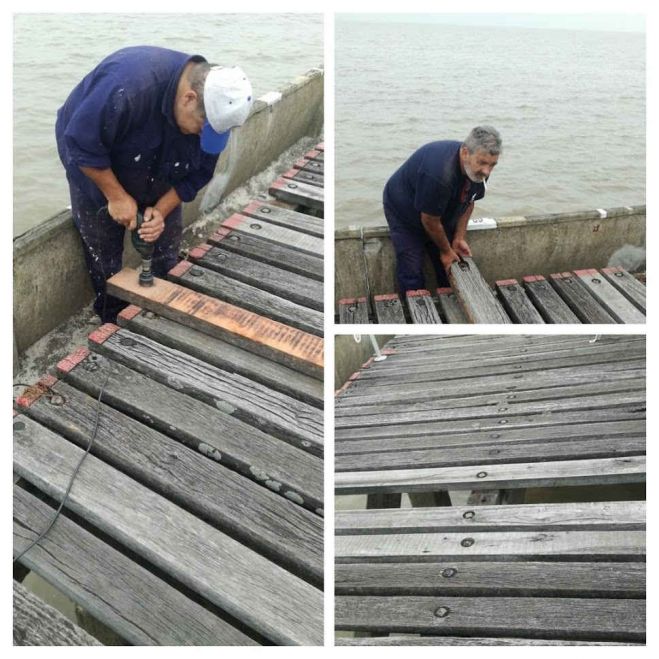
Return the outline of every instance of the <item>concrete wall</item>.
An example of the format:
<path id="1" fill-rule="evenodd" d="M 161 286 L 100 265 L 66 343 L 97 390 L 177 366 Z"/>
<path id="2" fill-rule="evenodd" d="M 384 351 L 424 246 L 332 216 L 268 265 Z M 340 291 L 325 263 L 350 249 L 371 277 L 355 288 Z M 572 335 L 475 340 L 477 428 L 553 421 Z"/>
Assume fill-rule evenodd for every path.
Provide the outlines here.
<path id="1" fill-rule="evenodd" d="M 13 247 L 14 343 L 19 355 L 39 339 L 89 303 L 93 295 L 84 261 L 81 244 L 69 211 L 64 211 L 14 239 Z M 185 206 L 184 214 L 187 225 L 198 217 L 202 201 L 206 211 L 218 203 L 222 194 L 228 194 L 263 169 L 301 138 L 319 134 L 323 125 L 323 75 L 321 70 L 313 69 L 276 92 L 272 92 L 257 100 L 247 121 L 241 128 L 232 131 L 229 147 L 219 160 L 216 177 L 194 202 Z M 135 255 L 127 255 L 127 264 L 136 264 Z"/>
<path id="2" fill-rule="evenodd" d="M 335 383 L 335 390 L 340 388 L 355 371 L 359 370 L 363 363 L 367 361 L 374 353 L 373 347 L 367 334 L 363 334 L 359 343 L 356 342 L 353 335 L 341 335 L 335 336 L 335 367 L 334 371 Z M 395 335 L 375 335 L 376 343 L 381 347 Z"/>
<path id="3" fill-rule="evenodd" d="M 475 220 L 469 223 L 468 239 L 480 271 L 488 282 L 534 274 L 548 275 L 552 273 L 585 268 L 599 268 L 614 264 L 613 254 L 625 246 L 645 247 L 645 206 L 568 213 Z M 335 299 L 360 296 L 391 293 L 396 290 L 394 267 L 395 259 L 387 225 L 366 228 L 350 227 L 336 231 L 335 237 Z M 429 263 L 426 263 L 426 278 L 431 286 L 435 283 Z"/>

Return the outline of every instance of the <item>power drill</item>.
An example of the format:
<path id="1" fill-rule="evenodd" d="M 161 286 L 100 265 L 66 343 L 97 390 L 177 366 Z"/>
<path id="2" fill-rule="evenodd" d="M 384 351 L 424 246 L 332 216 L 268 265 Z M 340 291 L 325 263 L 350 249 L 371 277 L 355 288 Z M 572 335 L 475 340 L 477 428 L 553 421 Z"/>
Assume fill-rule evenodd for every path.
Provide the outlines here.
<path id="1" fill-rule="evenodd" d="M 142 268 L 139 277 L 139 285 L 146 287 L 154 285 L 154 278 L 151 268 L 154 249 L 154 244 L 144 241 L 139 235 L 138 231 L 145 221 L 142 213 L 138 211 L 136 218 L 136 227 L 131 236 L 133 246 L 140 255 L 142 259 Z"/>

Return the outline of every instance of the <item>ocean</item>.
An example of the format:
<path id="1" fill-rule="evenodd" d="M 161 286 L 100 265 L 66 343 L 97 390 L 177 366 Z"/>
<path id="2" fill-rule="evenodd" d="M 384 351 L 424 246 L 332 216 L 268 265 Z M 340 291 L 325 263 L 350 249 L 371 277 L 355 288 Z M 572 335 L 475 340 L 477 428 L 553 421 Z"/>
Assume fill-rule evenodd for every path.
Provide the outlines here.
<path id="1" fill-rule="evenodd" d="M 475 208 L 474 218 L 585 210 L 645 203 L 645 34 L 634 33 L 505 27 L 455 26 L 425 22 L 372 22 L 339 16 L 336 20 L 336 112 L 336 227 L 385 223 L 381 203 L 382 188 L 390 175 L 419 147 L 428 142 L 444 139 L 464 139 L 474 125 L 491 124 L 502 134 L 503 153 L 489 183 L 487 195 Z"/>
<path id="2" fill-rule="evenodd" d="M 64 170 L 57 155 L 54 132 L 57 111 L 75 85 L 104 57 L 118 48 L 135 45 L 156 45 L 205 56 L 211 62 L 223 64 L 240 64 L 252 81 L 255 98 L 277 89 L 300 74 L 323 63 L 323 14 L 88 14 L 59 13 L 55 14 L 17 14 L 14 18 L 13 114 L 14 120 L 14 174 L 13 179 L 14 235 L 18 235 L 61 211 L 69 202 Z"/>

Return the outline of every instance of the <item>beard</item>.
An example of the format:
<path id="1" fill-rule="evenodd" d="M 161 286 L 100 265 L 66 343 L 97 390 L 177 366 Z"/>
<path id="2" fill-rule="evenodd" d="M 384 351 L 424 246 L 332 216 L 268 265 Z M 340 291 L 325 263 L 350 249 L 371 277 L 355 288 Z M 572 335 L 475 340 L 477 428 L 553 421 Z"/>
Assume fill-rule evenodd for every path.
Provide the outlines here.
<path id="1" fill-rule="evenodd" d="M 485 176 L 476 174 L 465 162 L 464 167 L 466 176 L 474 183 L 481 183 L 485 181 Z"/>

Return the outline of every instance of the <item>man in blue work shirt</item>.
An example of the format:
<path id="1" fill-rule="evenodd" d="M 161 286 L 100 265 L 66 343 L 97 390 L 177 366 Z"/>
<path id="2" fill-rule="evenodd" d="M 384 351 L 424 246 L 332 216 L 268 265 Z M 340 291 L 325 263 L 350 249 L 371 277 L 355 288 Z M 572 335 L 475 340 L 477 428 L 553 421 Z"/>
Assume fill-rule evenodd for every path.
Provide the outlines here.
<path id="1" fill-rule="evenodd" d="M 425 254 L 429 253 L 437 278 L 438 287 L 449 287 L 447 273 L 452 263 L 471 253 L 466 237 L 467 224 L 473 210 L 475 201 L 484 197 L 487 179 L 496 165 L 502 148 L 498 131 L 488 126 L 480 126 L 473 129 L 465 141 L 436 141 L 419 148 L 391 177 L 384 188 L 383 200 L 385 213 L 396 255 L 396 273 L 400 293 L 426 288 L 423 266 Z"/>
<path id="2" fill-rule="evenodd" d="M 190 202 L 212 177 L 219 155 L 227 143 L 231 128 L 242 125 L 249 114 L 252 102 L 251 85 L 240 67 L 211 66 L 203 57 L 155 47 L 142 46 L 122 49 L 107 57 L 77 85 L 58 112 L 56 126 L 58 151 L 65 168 L 70 190 L 73 220 L 82 238 L 86 262 L 96 294 L 94 308 L 104 322 L 113 322 L 126 303 L 106 294 L 106 280 L 121 269 L 124 233 L 135 228 L 137 211 L 143 212 L 144 222 L 139 232 L 143 240 L 154 243 L 152 270 L 156 276 L 163 277 L 176 264 L 182 231 L 182 202 Z"/>

